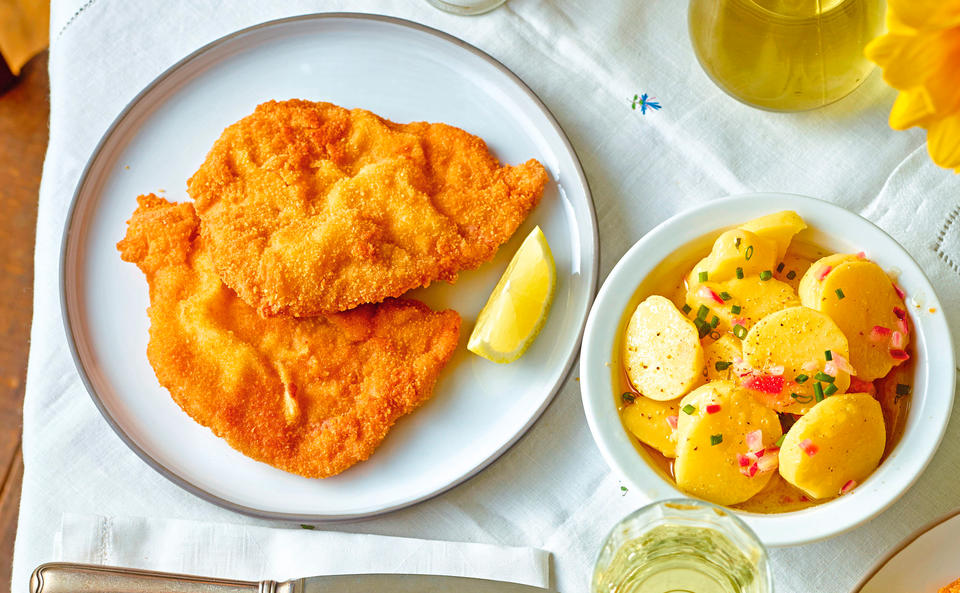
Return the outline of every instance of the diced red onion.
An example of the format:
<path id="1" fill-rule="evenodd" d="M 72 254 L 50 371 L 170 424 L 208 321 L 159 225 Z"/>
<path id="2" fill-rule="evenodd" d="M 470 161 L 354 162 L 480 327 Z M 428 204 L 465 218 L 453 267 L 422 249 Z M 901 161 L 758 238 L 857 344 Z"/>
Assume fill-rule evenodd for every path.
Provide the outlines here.
<path id="1" fill-rule="evenodd" d="M 713 414 L 718 412 L 721 410 L 721 406 L 718 404 L 710 404 L 706 406 L 706 412 L 709 414 Z"/>
<path id="2" fill-rule="evenodd" d="M 762 436 L 762 431 L 758 429 L 747 433 L 745 437 L 746 444 L 749 451 L 754 452 L 763 449 Z"/>
<path id="3" fill-rule="evenodd" d="M 840 489 L 840 495 L 845 494 L 857 486 L 857 482 L 851 479 L 846 482 Z"/>
<path id="4" fill-rule="evenodd" d="M 827 266 L 822 270 L 821 270 L 817 277 L 818 281 L 822 282 L 831 271 L 832 271 L 833 267 L 831 266 Z"/>
<path id="5" fill-rule="evenodd" d="M 811 439 L 807 438 L 800 442 L 798 445 L 801 450 L 810 457 L 811 457 L 817 453 L 820 448 L 812 442 Z"/>
<path id="6" fill-rule="evenodd" d="M 671 429 L 676 430 L 678 425 L 678 416 L 667 416 L 666 421 L 671 428 Z"/>
<path id="7" fill-rule="evenodd" d="M 904 361 L 909 359 L 909 354 L 905 350 L 899 349 L 890 349 L 890 355 L 893 359 L 897 360 Z"/>
<path id="8" fill-rule="evenodd" d="M 764 472 L 770 471 L 775 469 L 778 467 L 779 463 L 778 455 L 769 454 L 771 455 L 764 455 L 763 457 L 759 458 L 757 464 L 759 471 Z"/>
<path id="9" fill-rule="evenodd" d="M 717 303 L 723 304 L 724 302 L 717 293 L 707 286 L 700 286 L 699 293 L 701 297 L 712 300 Z"/>
<path id="10" fill-rule="evenodd" d="M 901 300 L 905 299 L 905 292 L 896 284 L 898 283 L 893 282 L 892 285 L 898 296 Z"/>
<path id="11" fill-rule="evenodd" d="M 903 320 L 906 318 L 906 311 L 903 309 L 899 307 L 895 307 L 894 306 L 893 311 L 897 318 Z"/>
<path id="12" fill-rule="evenodd" d="M 905 344 L 904 343 L 904 335 L 899 331 L 893 331 L 890 342 L 891 346 L 896 349 L 903 349 Z"/>
<path id="13" fill-rule="evenodd" d="M 891 330 L 887 328 L 882 326 L 876 325 L 871 329 L 870 339 L 875 342 L 881 342 L 887 339 L 887 337 L 891 334 Z"/>

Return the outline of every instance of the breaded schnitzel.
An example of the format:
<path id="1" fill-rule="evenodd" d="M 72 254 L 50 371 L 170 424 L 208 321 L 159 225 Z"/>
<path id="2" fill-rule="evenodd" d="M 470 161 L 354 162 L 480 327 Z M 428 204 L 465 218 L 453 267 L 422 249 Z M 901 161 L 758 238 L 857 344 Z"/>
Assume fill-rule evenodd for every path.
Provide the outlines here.
<path id="1" fill-rule="evenodd" d="M 138 197 L 138 207 L 129 221 L 126 236 L 117 246 L 124 260 L 135 263 L 145 274 L 150 287 L 150 337 L 147 353 L 158 379 L 185 412 L 246 455 L 304 477 L 329 477 L 370 456 L 399 417 L 412 411 L 430 397 L 439 372 L 449 360 L 458 342 L 460 319 L 455 311 L 434 312 L 418 301 L 393 299 L 341 313 L 304 319 L 286 317 L 264 318 L 220 282 L 205 239 L 198 235 L 199 222 L 191 203 L 172 203 L 153 195 Z"/>
<path id="2" fill-rule="evenodd" d="M 202 231 L 223 281 L 264 315 L 288 314 L 300 317 L 343 310 L 397 296 L 438 279 L 454 281 L 458 272 L 489 260 L 539 202 L 548 178 L 544 167 L 534 159 L 516 167 L 500 165 L 482 139 L 445 124 L 421 122 L 397 125 L 363 109 L 347 110 L 332 104 L 294 100 L 266 103 L 224 131 L 187 185 L 202 223 Z"/>

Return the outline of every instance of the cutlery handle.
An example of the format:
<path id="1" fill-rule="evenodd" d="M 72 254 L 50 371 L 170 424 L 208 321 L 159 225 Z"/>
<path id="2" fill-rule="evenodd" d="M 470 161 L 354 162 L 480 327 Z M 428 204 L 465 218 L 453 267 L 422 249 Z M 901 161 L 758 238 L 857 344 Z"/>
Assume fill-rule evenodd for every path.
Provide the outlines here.
<path id="1" fill-rule="evenodd" d="M 295 593 L 294 581 L 279 583 L 272 581 L 254 582 L 212 578 L 135 569 L 72 563 L 47 563 L 38 567 L 31 576 L 30 593 Z"/>

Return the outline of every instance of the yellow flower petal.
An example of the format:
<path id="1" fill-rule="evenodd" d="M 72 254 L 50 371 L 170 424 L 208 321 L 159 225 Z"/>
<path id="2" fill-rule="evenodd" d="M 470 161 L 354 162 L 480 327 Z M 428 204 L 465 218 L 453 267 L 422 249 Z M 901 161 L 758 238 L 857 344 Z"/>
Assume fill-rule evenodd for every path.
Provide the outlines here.
<path id="1" fill-rule="evenodd" d="M 891 33 L 902 34 L 915 34 L 917 30 L 904 23 L 893 11 L 888 9 L 885 13 L 885 22 L 887 31 Z"/>
<path id="2" fill-rule="evenodd" d="M 960 62 L 946 62 L 938 71 L 931 74 L 923 84 L 923 88 L 926 94 L 929 104 L 934 111 L 941 114 L 948 114 L 960 110 L 960 82 L 958 78 L 960 70 Z"/>
<path id="3" fill-rule="evenodd" d="M 960 113 L 931 122 L 927 137 L 928 150 L 933 161 L 941 167 L 953 169 L 960 169 Z"/>
<path id="4" fill-rule="evenodd" d="M 894 13 L 899 21 L 911 27 L 924 30 L 935 29 L 945 29 L 960 25 L 960 0 L 888 0 L 888 10 Z"/>
<path id="5" fill-rule="evenodd" d="M 908 90 L 923 83 L 934 74 L 943 69 L 952 71 L 952 78 L 956 79 L 956 71 L 953 66 L 954 62 L 960 63 L 960 51 L 955 51 L 955 46 L 960 47 L 960 35 L 951 31 L 941 31 L 911 36 L 897 35 L 888 35 L 891 39 L 874 50 L 880 54 L 877 62 L 884 68 L 883 78 L 891 86 L 899 90 Z M 887 63 L 880 63 L 883 58 Z"/>
<path id="6" fill-rule="evenodd" d="M 905 47 L 914 37 L 914 35 L 908 35 L 888 33 L 875 38 L 865 46 L 864 53 L 867 58 L 884 68 L 898 57 L 903 52 Z"/>
<path id="7" fill-rule="evenodd" d="M 922 88 L 910 91 L 904 91 L 899 93 L 891 111 L 889 121 L 890 127 L 896 130 L 904 130 L 914 126 L 925 126 L 931 119 L 934 114 L 934 110 L 927 94 Z"/>

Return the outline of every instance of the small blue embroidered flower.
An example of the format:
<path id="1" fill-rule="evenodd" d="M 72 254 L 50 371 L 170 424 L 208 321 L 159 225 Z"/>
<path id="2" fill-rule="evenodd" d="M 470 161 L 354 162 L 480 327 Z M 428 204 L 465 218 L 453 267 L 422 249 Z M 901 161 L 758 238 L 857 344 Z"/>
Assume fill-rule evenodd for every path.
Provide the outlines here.
<path id="1" fill-rule="evenodd" d="M 641 95 L 634 95 L 631 105 L 631 108 L 635 110 L 639 104 L 641 110 L 641 114 L 645 114 L 648 107 L 653 110 L 660 110 L 662 107 L 659 102 L 653 100 L 655 97 L 648 98 L 648 94 L 644 93 Z"/>

